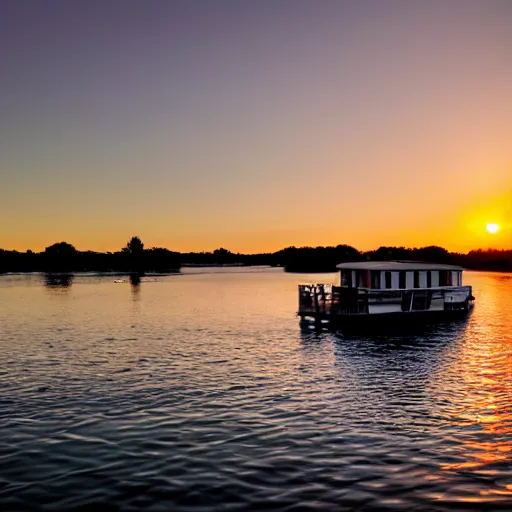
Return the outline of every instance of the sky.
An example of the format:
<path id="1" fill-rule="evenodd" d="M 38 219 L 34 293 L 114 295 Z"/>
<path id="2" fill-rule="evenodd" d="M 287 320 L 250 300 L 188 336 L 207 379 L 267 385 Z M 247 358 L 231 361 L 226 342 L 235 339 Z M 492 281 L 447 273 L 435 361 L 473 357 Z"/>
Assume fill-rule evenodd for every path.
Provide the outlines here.
<path id="1" fill-rule="evenodd" d="M 350 244 L 363 251 L 389 245 L 417 246 L 440 245 L 452 250 L 512 247 L 512 2 L 505 0 L 267 0 L 44 0 L 1 0 L 0 11 L 0 248 L 41 250 L 54 242 L 67 241 L 81 250 L 117 250 L 136 234 L 147 244 L 182 251 L 209 251 L 222 246 L 236 252 L 267 252 L 287 247 Z M 485 232 L 486 223 L 497 222 L 501 228 L 495 236 Z"/>

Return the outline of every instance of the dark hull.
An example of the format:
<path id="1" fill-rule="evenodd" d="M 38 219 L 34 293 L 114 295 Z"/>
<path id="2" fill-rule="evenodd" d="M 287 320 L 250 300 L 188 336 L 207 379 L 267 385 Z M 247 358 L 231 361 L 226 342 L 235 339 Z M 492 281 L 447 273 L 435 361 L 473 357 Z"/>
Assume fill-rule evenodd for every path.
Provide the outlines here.
<path id="1" fill-rule="evenodd" d="M 375 314 L 345 315 L 328 315 L 321 313 L 317 313 L 299 314 L 302 326 L 312 325 L 318 328 L 331 328 L 349 331 L 366 332 L 379 332 L 391 330 L 395 331 L 406 330 L 417 327 L 463 320 L 471 313 L 472 307 L 468 309 L 447 310 L 439 311 L 421 311 Z"/>

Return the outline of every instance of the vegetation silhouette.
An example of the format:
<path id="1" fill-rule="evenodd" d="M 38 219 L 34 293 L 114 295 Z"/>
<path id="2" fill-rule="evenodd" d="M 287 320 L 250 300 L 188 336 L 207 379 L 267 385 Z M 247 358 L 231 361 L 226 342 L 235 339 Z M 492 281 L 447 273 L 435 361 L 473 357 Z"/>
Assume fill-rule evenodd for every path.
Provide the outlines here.
<path id="1" fill-rule="evenodd" d="M 144 249 L 144 245 L 140 238 L 136 236 L 132 237 L 123 250 L 131 254 L 139 255 L 143 253 Z"/>
<path id="2" fill-rule="evenodd" d="M 77 272 L 111 272 L 127 274 L 131 273 L 158 272 L 166 273 L 179 272 L 181 265 L 181 257 L 179 253 L 163 248 L 156 248 L 146 249 L 139 237 L 133 237 L 121 251 L 113 252 L 78 251 L 73 245 L 66 242 L 59 242 L 46 247 L 44 251 L 37 253 L 30 250 L 23 252 L 0 249 L 0 273 L 13 272 L 43 272 L 49 274 L 63 274 Z"/>
<path id="3" fill-rule="evenodd" d="M 129 268 L 130 272 L 135 273 L 144 273 L 144 245 L 140 238 L 136 236 L 130 239 L 122 250 L 122 252 L 126 255 L 129 262 Z"/>
<path id="4" fill-rule="evenodd" d="M 73 245 L 65 242 L 59 242 L 45 248 L 44 255 L 44 270 L 47 272 L 70 272 L 74 270 L 76 266 L 77 251 Z"/>
<path id="5" fill-rule="evenodd" d="M 363 254 L 353 247 L 346 245 L 339 245 L 335 247 L 300 248 L 290 247 L 278 252 L 277 257 L 280 262 L 279 264 L 283 265 L 288 272 L 330 272 L 335 270 L 338 263 L 350 261 L 359 261 L 363 259 Z"/>
<path id="6" fill-rule="evenodd" d="M 114 252 L 79 251 L 72 245 L 66 242 L 58 242 L 47 247 L 43 252 L 37 253 L 30 250 L 23 252 L 0 249 L 0 273 L 11 272 L 43 272 L 50 275 L 89 271 L 100 272 L 113 272 L 140 276 L 146 273 L 169 273 L 178 272 L 182 266 L 214 266 L 219 265 L 238 266 L 266 265 L 283 267 L 287 272 L 334 272 L 338 263 L 349 261 L 376 261 L 397 260 L 420 261 L 460 265 L 468 269 L 492 271 L 512 271 L 512 250 L 474 250 L 464 254 L 450 252 L 441 247 L 433 246 L 414 248 L 383 246 L 371 251 L 362 252 L 351 246 L 342 244 L 328 247 L 288 247 L 273 253 L 248 254 L 234 253 L 222 247 L 211 252 L 181 253 L 158 247 L 146 249 L 141 239 L 134 235 L 121 250 Z"/>

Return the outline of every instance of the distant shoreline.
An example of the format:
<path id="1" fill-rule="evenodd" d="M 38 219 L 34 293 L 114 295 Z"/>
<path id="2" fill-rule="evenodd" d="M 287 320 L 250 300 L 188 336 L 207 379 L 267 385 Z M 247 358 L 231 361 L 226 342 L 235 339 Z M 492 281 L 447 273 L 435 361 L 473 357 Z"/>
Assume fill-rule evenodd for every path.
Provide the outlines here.
<path id="1" fill-rule="evenodd" d="M 17 276 L 29 276 L 31 275 L 41 277 L 58 279 L 68 277 L 128 277 L 145 278 L 175 276 L 184 276 L 180 270 L 165 272 L 127 272 L 105 271 L 73 271 L 61 272 L 27 271 L 0 272 L 0 277 Z M 332 270 L 287 270 L 283 267 L 268 265 L 261 265 L 255 264 L 253 265 L 184 265 L 183 268 L 245 268 L 263 267 L 264 268 L 278 268 L 282 269 L 284 273 L 301 275 L 312 274 L 334 274 L 338 272 L 336 269 Z M 508 269 L 504 270 L 498 269 L 483 269 L 464 267 L 465 271 L 484 273 L 497 273 L 512 274 L 512 270 Z"/>
<path id="2" fill-rule="evenodd" d="M 133 237 L 124 248 L 116 252 L 101 253 L 92 251 L 78 251 L 72 245 L 65 242 L 59 242 L 48 247 L 42 252 L 36 253 L 32 251 L 20 252 L 0 249 L 0 274 L 10 272 L 30 273 L 34 272 L 63 273 L 94 272 L 113 275 L 129 275 L 133 273 L 159 273 L 166 274 L 179 272 L 181 268 L 204 268 L 208 267 L 229 268 L 239 268 L 253 266 L 262 266 L 281 267 L 292 273 L 314 273 L 335 272 L 337 264 L 345 262 L 366 261 L 417 261 L 458 265 L 468 270 L 502 272 L 512 272 L 512 250 L 474 250 L 465 254 L 452 253 L 441 247 L 435 246 L 412 248 L 382 246 L 375 250 L 362 252 L 349 245 L 342 245 L 326 247 L 289 247 L 273 253 L 247 254 L 234 253 L 222 247 L 211 252 L 189 253 L 181 253 L 158 247 L 147 249 L 138 237 Z"/>
<path id="3" fill-rule="evenodd" d="M 219 264 L 208 263 L 184 263 L 186 264 L 182 264 L 182 268 L 186 267 L 193 268 L 200 267 L 198 268 L 207 267 L 238 267 L 249 266 L 249 265 L 242 263 Z"/>

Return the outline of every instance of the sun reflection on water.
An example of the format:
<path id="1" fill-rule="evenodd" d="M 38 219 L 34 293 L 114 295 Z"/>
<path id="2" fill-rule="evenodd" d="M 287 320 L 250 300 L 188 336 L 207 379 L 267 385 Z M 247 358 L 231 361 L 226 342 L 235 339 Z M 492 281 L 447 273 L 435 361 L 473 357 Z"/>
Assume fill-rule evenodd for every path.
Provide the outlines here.
<path id="1" fill-rule="evenodd" d="M 512 335 L 506 335 L 504 311 L 511 311 L 512 297 L 508 297 L 507 304 L 496 304 L 496 297 L 503 299 L 503 294 L 494 293 L 493 287 L 497 286 L 497 280 L 488 280 L 485 288 L 479 290 L 479 322 L 471 324 L 457 361 L 450 360 L 435 376 L 433 391 L 446 405 L 439 410 L 445 426 L 450 433 L 448 449 L 439 468 L 446 474 L 454 476 L 469 472 L 478 480 L 485 479 L 485 485 L 477 491 L 482 501 L 492 496 L 512 496 L 512 474 L 510 467 L 512 460 L 512 370 Z"/>

